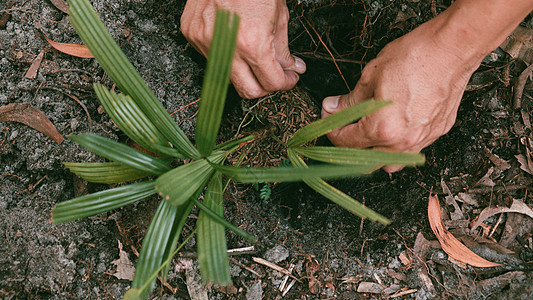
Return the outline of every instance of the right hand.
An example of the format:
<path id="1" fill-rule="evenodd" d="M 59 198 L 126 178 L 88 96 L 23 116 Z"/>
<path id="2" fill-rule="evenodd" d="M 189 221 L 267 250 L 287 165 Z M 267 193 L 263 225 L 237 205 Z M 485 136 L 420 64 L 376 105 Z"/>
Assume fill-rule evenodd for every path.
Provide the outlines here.
<path id="1" fill-rule="evenodd" d="M 293 88 L 299 79 L 299 74 L 304 73 L 306 68 L 305 63 L 301 59 L 291 55 L 288 46 L 288 27 L 289 14 L 285 0 L 188 0 L 181 18 L 181 30 L 189 42 L 201 53 L 207 57 L 213 32 L 216 10 L 223 9 L 236 13 L 241 18 L 231 76 L 231 80 L 240 96 L 246 98 L 257 98 L 278 90 L 287 90 Z"/>

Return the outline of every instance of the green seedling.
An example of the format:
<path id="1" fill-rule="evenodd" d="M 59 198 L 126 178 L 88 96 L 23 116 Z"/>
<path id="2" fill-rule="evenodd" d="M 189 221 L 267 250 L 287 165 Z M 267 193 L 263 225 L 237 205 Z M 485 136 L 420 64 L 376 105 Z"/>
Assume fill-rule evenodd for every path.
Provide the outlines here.
<path id="1" fill-rule="evenodd" d="M 256 238 L 223 219 L 223 175 L 233 180 L 248 183 L 291 181 L 303 181 L 323 195 L 356 215 L 388 225 L 387 219 L 326 183 L 323 179 L 367 174 L 380 165 L 389 164 L 413 165 L 423 163 L 423 156 L 416 154 L 390 154 L 370 150 L 342 149 L 330 147 L 307 147 L 303 145 L 339 127 L 351 123 L 389 103 L 371 100 L 310 124 L 300 130 L 289 140 L 287 152 L 293 166 L 263 168 L 224 166 L 225 158 L 243 142 L 253 140 L 253 135 L 215 145 L 224 108 L 239 21 L 239 17 L 226 11 L 218 11 L 203 86 L 196 127 L 196 147 L 186 136 L 155 96 L 111 37 L 87 0 L 69 0 L 71 21 L 79 35 L 102 67 L 113 80 L 122 93 L 111 91 L 101 85 L 94 85 L 96 96 L 120 130 L 138 144 L 155 155 L 148 154 L 95 134 L 82 134 L 69 137 L 73 141 L 110 161 L 101 163 L 65 163 L 66 167 L 87 181 L 102 183 L 122 183 L 147 178 L 143 181 L 127 184 L 60 203 L 53 209 L 52 218 L 54 224 L 61 223 L 106 212 L 157 194 L 161 196 L 161 200 L 145 235 L 128 299 L 146 298 L 154 286 L 157 273 L 165 280 L 185 222 L 195 204 L 200 210 L 197 223 L 197 248 L 201 274 L 204 281 L 224 285 L 231 284 L 225 233 L 226 227 L 253 243 Z M 307 167 L 301 155 L 323 163 Z M 198 200 L 203 192 L 203 201 Z"/>

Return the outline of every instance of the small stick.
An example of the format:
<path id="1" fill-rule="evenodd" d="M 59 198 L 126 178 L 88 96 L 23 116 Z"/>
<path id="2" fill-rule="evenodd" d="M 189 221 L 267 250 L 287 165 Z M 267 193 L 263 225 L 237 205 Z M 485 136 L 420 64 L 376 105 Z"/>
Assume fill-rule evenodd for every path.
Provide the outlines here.
<path id="1" fill-rule="evenodd" d="M 410 290 L 403 291 L 392 295 L 386 298 L 387 299 L 391 298 L 395 298 L 410 294 L 414 293 L 418 291 L 417 289 L 408 289 Z"/>
<path id="2" fill-rule="evenodd" d="M 299 279 L 293 275 L 288 270 L 277 265 L 261 258 L 257 257 L 252 257 L 253 261 L 260 264 L 264 265 L 271 268 L 292 278 L 301 283 L 300 279 Z"/>
<path id="3" fill-rule="evenodd" d="M 264 276 L 260 274 L 255 271 L 249 267 L 245 265 L 230 257 L 230 261 L 234 264 L 238 266 L 247 270 L 258 277 L 261 278 Z"/>

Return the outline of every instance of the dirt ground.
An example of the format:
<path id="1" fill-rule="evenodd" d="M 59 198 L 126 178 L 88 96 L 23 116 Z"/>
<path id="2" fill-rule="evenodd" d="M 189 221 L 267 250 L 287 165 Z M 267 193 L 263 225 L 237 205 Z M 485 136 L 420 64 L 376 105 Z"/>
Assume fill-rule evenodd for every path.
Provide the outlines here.
<path id="1" fill-rule="evenodd" d="M 201 286 L 194 257 L 194 238 L 172 264 L 167 285 L 157 284 L 151 298 L 164 299 L 326 299 L 405 298 L 531 299 L 533 295 L 532 272 L 533 251 L 531 207 L 533 200 L 529 191 L 533 178 L 531 120 L 533 83 L 524 74 L 532 47 L 525 44 L 523 52 L 511 55 L 499 48 L 488 56 L 470 83 L 452 131 L 424 151 L 427 161 L 424 166 L 406 169 L 390 176 L 380 170 L 364 178 L 334 181 L 335 186 L 393 221 L 386 227 L 357 218 L 301 184 L 277 184 L 269 186 L 271 197 L 260 197 L 261 186 L 231 184 L 226 194 L 225 218 L 259 238 L 253 250 L 231 257 L 232 287 Z M 38 131 L 17 122 L 0 122 L 0 253 L 0 296 L 6 299 L 96 299 L 121 298 L 131 281 L 116 277 L 119 243 L 134 264 L 144 233 L 159 200 L 155 197 L 106 214 L 53 227 L 49 220 L 53 205 L 81 194 L 107 188 L 77 179 L 60 164 L 66 161 L 100 161 L 98 157 L 67 140 L 59 144 Z M 256 100 L 242 100 L 232 91 L 220 139 L 253 132 L 264 137 L 250 149 L 246 164 L 276 166 L 285 155 L 273 143 L 317 117 L 322 97 L 348 91 L 326 47 L 330 50 L 349 86 L 353 87 L 365 63 L 377 55 L 386 44 L 447 8 L 451 1 L 347 1 L 288 1 L 291 11 L 289 37 L 291 49 L 307 61 L 308 69 L 296 89 Z M 102 110 L 91 88 L 95 82 L 112 88 L 112 82 L 93 59 L 75 58 L 52 49 L 43 36 L 60 43 L 81 43 L 66 15 L 51 3 L 57 1 L 17 0 L 0 2 L 0 107 L 13 103 L 25 103 L 43 112 L 63 136 L 91 132 L 122 141 L 127 140 Z M 196 112 L 205 60 L 180 35 L 178 21 L 185 1 L 165 0 L 94 0 L 94 6 L 123 50 L 185 132 L 193 139 Z M 502 263 L 501 267 L 475 268 L 450 259 L 440 247 L 428 224 L 427 203 L 431 191 L 439 197 L 446 227 L 474 252 L 493 262 Z M 253 246 L 228 232 L 229 249 Z M 29 68 L 41 52 L 44 56 L 34 78 L 26 78 Z M 291 272 L 291 278 L 260 262 L 259 257 Z M 186 234 L 194 227 L 194 214 L 187 224 Z M 521 25 L 533 28 L 531 16 Z M 520 103 L 515 100 L 518 91 L 523 92 Z M 488 208 L 499 208 L 487 217 Z"/>

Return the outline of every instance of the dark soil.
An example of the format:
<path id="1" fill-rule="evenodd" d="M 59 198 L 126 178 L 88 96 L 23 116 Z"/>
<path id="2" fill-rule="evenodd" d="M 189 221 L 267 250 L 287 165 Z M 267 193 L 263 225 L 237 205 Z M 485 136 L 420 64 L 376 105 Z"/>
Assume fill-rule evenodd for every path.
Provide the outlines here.
<path id="1" fill-rule="evenodd" d="M 280 299 L 283 275 L 254 261 L 252 257 L 261 257 L 291 271 L 299 279 L 283 298 L 290 299 L 339 299 L 384 298 L 402 292 L 413 298 L 492 298 L 527 299 L 533 296 L 531 279 L 532 245 L 532 219 L 524 215 L 512 213 L 499 214 L 487 219 L 481 229 L 471 234 L 470 227 L 483 209 L 490 206 L 509 206 L 514 198 L 531 206 L 532 198 L 528 192 L 532 177 L 521 169 L 515 155 L 527 154 L 532 135 L 527 119 L 531 117 L 531 84 L 525 88 L 521 109 L 513 109 L 513 87 L 526 64 L 498 49 L 486 58 L 478 73 L 493 74 L 472 83 L 465 94 L 456 124 L 450 132 L 424 151 L 428 162 L 422 167 L 406 169 L 391 176 L 380 170 L 366 177 L 332 182 L 336 187 L 391 219 L 392 224 L 386 227 L 357 218 L 319 195 L 303 184 L 278 184 L 270 186 L 272 196 L 264 200 L 253 186 L 232 184 L 226 194 L 225 217 L 258 238 L 254 253 L 232 257 L 231 270 L 235 286 L 199 288 L 212 299 Z M 42 298 L 120 298 L 129 287 L 130 281 L 113 277 L 117 267 L 111 263 L 119 257 L 118 240 L 134 263 L 148 224 L 159 199 L 155 198 L 102 215 L 57 226 L 50 225 L 50 215 L 53 205 L 82 193 L 105 189 L 104 185 L 87 184 L 76 178 L 61 165 L 65 161 L 97 161 L 102 160 L 67 139 L 60 145 L 36 130 L 15 122 L 0 122 L 0 252 L 0 295 L 7 299 Z M 262 136 L 251 148 L 245 164 L 275 166 L 287 157 L 275 140 L 285 140 L 290 133 L 318 117 L 321 98 L 349 91 L 324 45 L 332 52 L 348 85 L 353 87 L 362 69 L 387 43 L 411 30 L 448 6 L 450 1 L 334 1 L 288 1 L 291 11 L 290 37 L 291 49 L 307 61 L 308 71 L 296 89 L 256 100 L 242 100 L 232 91 L 220 140 L 251 133 Z M 4 27 L 0 21 L 0 107 L 9 103 L 26 103 L 43 111 L 63 136 L 91 132 L 122 141 L 128 141 L 101 109 L 91 85 L 100 82 L 110 88 L 114 85 L 94 60 L 74 58 L 51 49 L 42 34 L 57 42 L 80 42 L 66 15 L 48 1 L 16 0 L 8 11 L 5 2 L 0 3 L 0 17 L 11 14 Z M 205 61 L 180 35 L 178 23 L 184 1 L 158 0 L 105 1 L 94 0 L 93 4 L 116 40 L 168 110 L 189 136 L 193 138 L 195 116 Z M 435 240 L 427 219 L 427 200 L 431 190 L 444 200 L 442 181 L 450 188 L 453 197 L 466 192 L 477 204 L 460 203 L 464 219 L 445 222 L 456 236 L 485 237 L 496 244 L 512 250 L 514 254 L 502 254 L 502 249 L 477 242 L 467 245 L 477 253 L 504 266 L 486 269 L 461 266 L 452 262 L 440 248 L 430 248 L 423 238 Z M 168 286 L 158 285 L 152 294 L 154 298 L 189 299 L 196 268 L 181 269 L 195 250 L 193 239 L 171 269 Z M 24 78 L 32 61 L 44 49 L 45 55 L 36 79 Z M 228 248 L 251 246 L 247 242 L 228 232 Z M 491 153 L 508 162 L 510 167 L 502 170 Z M 453 207 L 441 201 L 446 220 Z M 376 294 L 361 290 L 364 286 L 379 288 Z M 492 184 L 480 180 L 490 171 Z M 194 226 L 195 218 L 191 216 L 185 234 Z M 320 139 L 316 143 L 328 145 L 328 140 Z"/>

